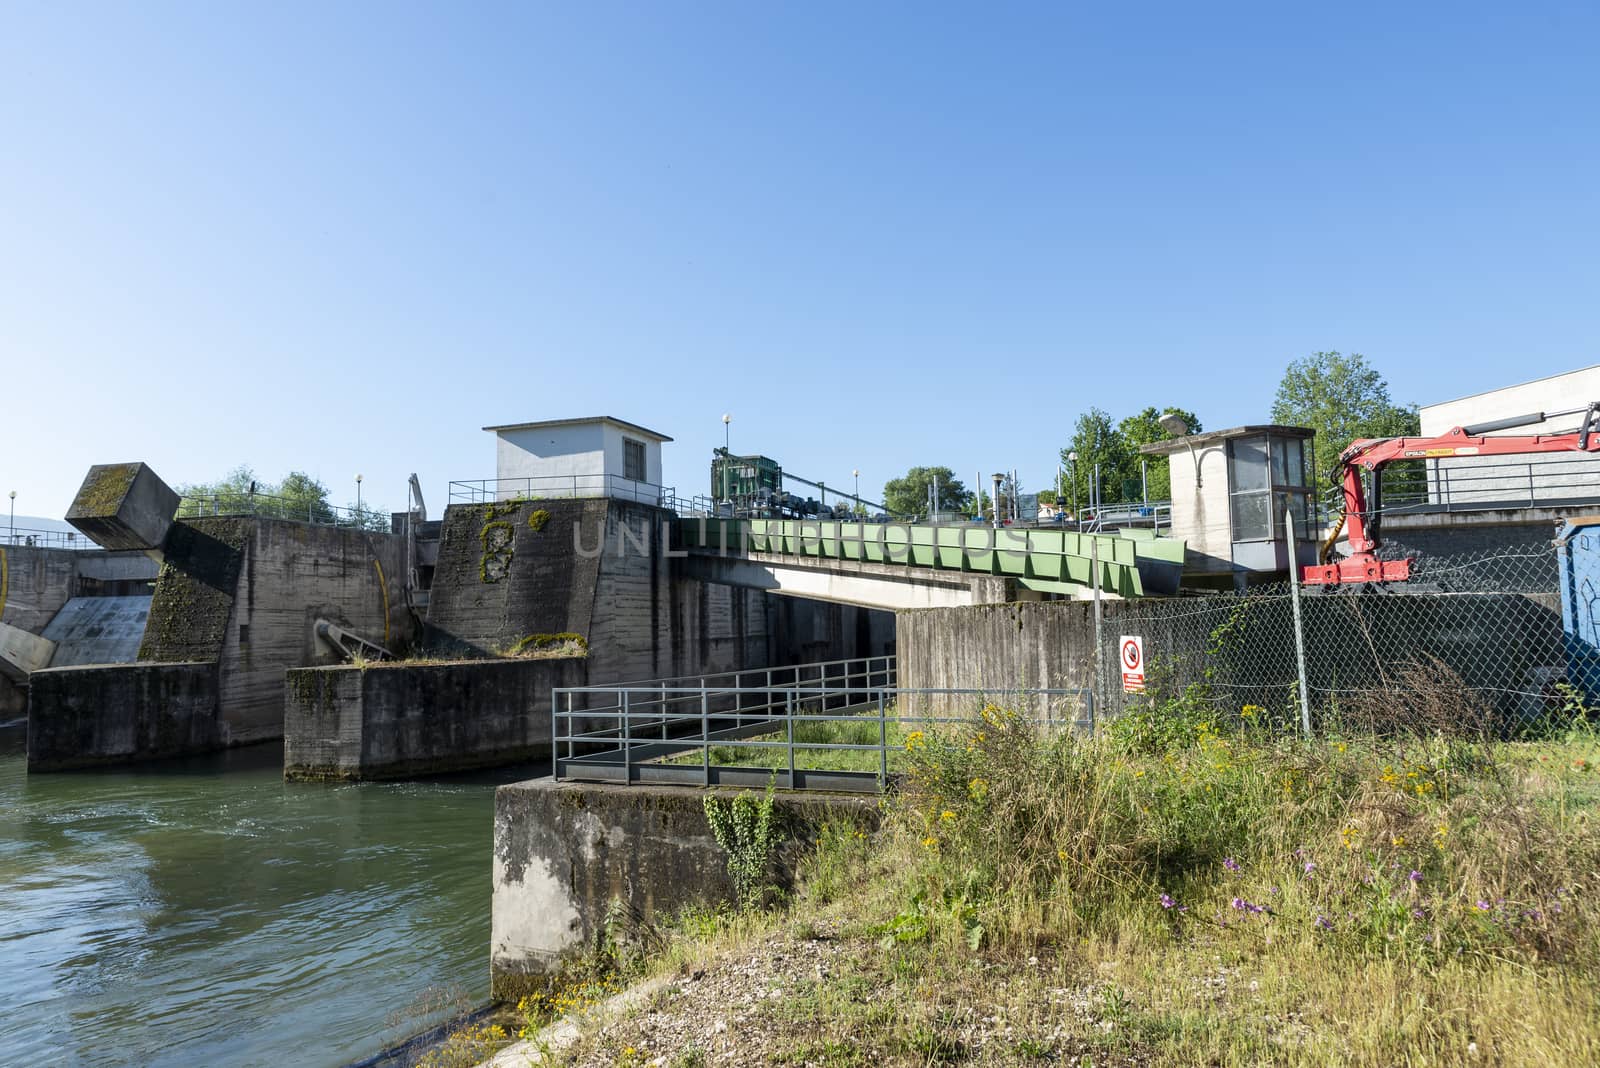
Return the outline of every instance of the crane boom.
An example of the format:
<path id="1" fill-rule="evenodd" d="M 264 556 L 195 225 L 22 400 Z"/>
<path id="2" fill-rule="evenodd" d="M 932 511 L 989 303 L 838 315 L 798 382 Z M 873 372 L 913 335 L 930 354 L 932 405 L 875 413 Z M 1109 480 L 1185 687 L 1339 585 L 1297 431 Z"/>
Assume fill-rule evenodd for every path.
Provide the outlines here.
<path id="1" fill-rule="evenodd" d="M 1440 436 L 1356 440 L 1342 452 L 1333 476 L 1342 486 L 1344 512 L 1342 520 L 1347 529 L 1350 553 L 1345 559 L 1304 567 L 1301 578 L 1309 585 L 1334 585 L 1346 583 L 1404 582 L 1410 578 L 1411 559 L 1379 560 L 1375 553 L 1381 545 L 1382 471 L 1387 464 L 1402 460 L 1460 458 L 1567 452 L 1600 452 L 1600 401 L 1585 407 L 1547 414 L 1542 412 L 1451 429 Z M 1555 417 L 1582 413 L 1583 421 L 1576 431 L 1555 434 L 1488 436 L 1491 431 L 1538 424 Z M 1370 493 L 1364 483 L 1363 472 L 1370 472 Z"/>

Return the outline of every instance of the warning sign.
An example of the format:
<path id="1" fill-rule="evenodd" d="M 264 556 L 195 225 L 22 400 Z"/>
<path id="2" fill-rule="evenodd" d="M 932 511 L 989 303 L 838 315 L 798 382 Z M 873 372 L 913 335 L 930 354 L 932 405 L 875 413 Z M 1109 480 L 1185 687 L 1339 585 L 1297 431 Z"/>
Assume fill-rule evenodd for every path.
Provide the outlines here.
<path id="1" fill-rule="evenodd" d="M 1145 669 L 1142 636 L 1121 636 L 1119 643 L 1119 652 L 1124 692 L 1143 692 L 1145 688 Z"/>

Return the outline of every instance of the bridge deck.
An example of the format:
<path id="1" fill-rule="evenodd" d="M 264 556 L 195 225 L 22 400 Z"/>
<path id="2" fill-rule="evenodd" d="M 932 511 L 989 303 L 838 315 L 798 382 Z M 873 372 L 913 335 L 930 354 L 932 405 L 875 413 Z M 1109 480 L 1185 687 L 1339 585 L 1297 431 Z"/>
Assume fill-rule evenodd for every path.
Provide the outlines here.
<path id="1" fill-rule="evenodd" d="M 1184 541 L 1132 530 L 1114 534 L 1087 534 L 1062 530 L 1007 528 L 996 530 L 980 525 L 937 525 L 816 520 L 701 518 L 681 518 L 677 528 L 680 547 L 691 552 L 718 555 L 769 553 L 836 561 L 852 561 L 1007 577 L 1032 590 L 1070 595 L 1090 587 L 1127 598 L 1176 591 L 1184 560 Z"/>

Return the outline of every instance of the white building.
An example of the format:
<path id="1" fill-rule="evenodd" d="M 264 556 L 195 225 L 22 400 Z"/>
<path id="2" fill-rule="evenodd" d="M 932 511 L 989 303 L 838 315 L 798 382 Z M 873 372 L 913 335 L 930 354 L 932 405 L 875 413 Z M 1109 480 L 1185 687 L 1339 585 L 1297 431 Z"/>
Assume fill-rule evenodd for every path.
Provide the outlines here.
<path id="1" fill-rule="evenodd" d="M 490 426 L 483 429 L 496 435 L 496 482 L 492 495 L 500 501 L 517 497 L 611 497 L 658 505 L 663 497 L 661 445 L 673 439 L 644 427 L 608 416 Z"/>
<path id="2" fill-rule="evenodd" d="M 1600 454 L 1576 452 L 1463 460 L 1429 461 L 1429 503 L 1451 509 L 1474 505 L 1540 505 L 1594 498 L 1600 491 Z M 1495 436 L 1552 434 L 1577 429 L 1584 416 L 1570 412 L 1600 400 L 1600 364 L 1589 367 L 1426 406 L 1419 409 L 1422 436 L 1437 436 L 1452 429 L 1531 414 L 1569 412 L 1561 416 L 1549 415 L 1539 422 L 1488 432 Z"/>

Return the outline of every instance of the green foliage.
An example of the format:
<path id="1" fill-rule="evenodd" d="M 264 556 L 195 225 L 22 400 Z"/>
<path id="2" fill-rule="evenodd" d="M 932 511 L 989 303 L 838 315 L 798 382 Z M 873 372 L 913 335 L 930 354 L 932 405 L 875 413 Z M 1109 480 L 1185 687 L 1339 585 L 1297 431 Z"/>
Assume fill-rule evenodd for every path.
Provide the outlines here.
<path id="1" fill-rule="evenodd" d="M 1417 435 L 1421 429 L 1416 405 L 1397 405 L 1391 400 L 1388 383 L 1359 353 L 1344 356 L 1336 351 L 1319 351 L 1291 363 L 1278 387 L 1271 414 L 1275 423 L 1312 427 L 1316 432 L 1314 453 L 1317 478 L 1330 477 L 1341 453 L 1354 439 Z"/>
<path id="2" fill-rule="evenodd" d="M 555 652 L 566 652 L 576 655 L 586 653 L 589 646 L 584 636 L 573 632 L 561 632 L 550 634 L 530 634 L 517 641 L 502 654 L 509 657 L 524 657 Z"/>
<path id="3" fill-rule="evenodd" d="M 888 511 L 897 515 L 914 515 L 927 513 L 930 485 L 937 487 L 940 507 L 948 511 L 972 511 L 972 493 L 954 474 L 949 467 L 912 467 L 905 476 L 891 480 L 885 484 L 883 502 Z"/>
<path id="4" fill-rule="evenodd" d="M 707 793 L 703 803 L 708 824 L 715 839 L 727 855 L 727 867 L 740 907 L 747 911 L 760 909 L 772 889 L 770 878 L 779 842 L 778 832 L 774 822 L 774 781 L 770 780 L 759 802 L 745 792 L 730 800 Z"/>
<path id="5" fill-rule="evenodd" d="M 1193 434 L 1203 429 L 1199 418 L 1192 412 L 1170 407 L 1163 410 L 1149 407 L 1114 424 L 1110 413 L 1094 407 L 1077 419 L 1071 444 L 1061 450 L 1060 459 L 1065 480 L 1064 497 L 1069 504 L 1075 498 L 1080 509 L 1087 507 L 1096 464 L 1100 465 L 1101 500 L 1110 503 L 1139 501 L 1144 490 L 1142 475 L 1147 461 L 1149 499 L 1158 500 L 1170 497 L 1170 473 L 1166 458 L 1142 456 L 1139 446 L 1173 438 L 1158 424 L 1162 414 L 1172 413 L 1182 418 Z M 1076 464 L 1068 460 L 1069 454 L 1076 452 Z"/>
<path id="6" fill-rule="evenodd" d="M 480 539 L 483 551 L 480 560 L 480 581 L 486 584 L 498 583 L 509 575 L 514 552 L 514 528 L 511 522 L 501 519 L 489 519 L 480 530 Z M 492 506 L 488 514 L 492 516 L 496 514 Z"/>

